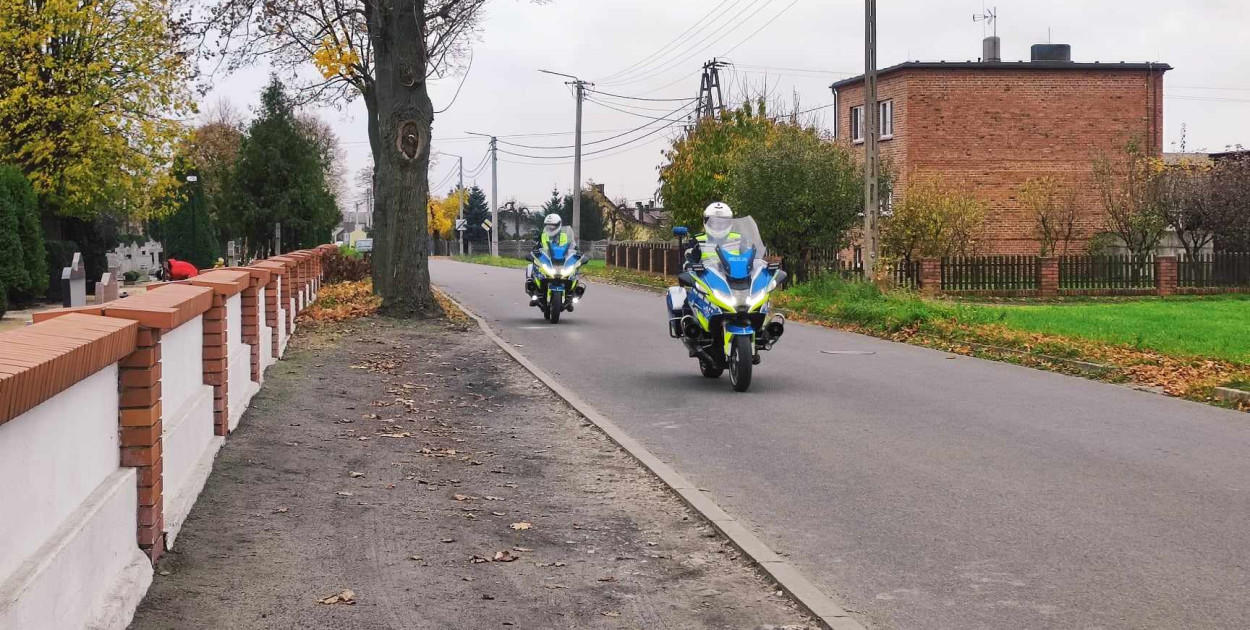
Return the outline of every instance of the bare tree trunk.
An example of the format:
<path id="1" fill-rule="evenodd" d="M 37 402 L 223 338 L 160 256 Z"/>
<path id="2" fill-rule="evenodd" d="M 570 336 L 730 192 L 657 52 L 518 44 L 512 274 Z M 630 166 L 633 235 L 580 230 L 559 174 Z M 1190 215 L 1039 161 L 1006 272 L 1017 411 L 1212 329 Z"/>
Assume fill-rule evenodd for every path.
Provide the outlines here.
<path id="1" fill-rule="evenodd" d="M 383 299 L 382 311 L 399 316 L 418 316 L 438 311 L 430 287 L 426 211 L 429 191 L 427 174 L 430 156 L 430 133 L 434 109 L 427 93 L 424 0 L 374 0 L 369 25 L 375 48 L 376 72 L 376 115 L 370 115 L 370 138 L 375 158 L 375 241 L 374 272 L 375 290 Z"/>

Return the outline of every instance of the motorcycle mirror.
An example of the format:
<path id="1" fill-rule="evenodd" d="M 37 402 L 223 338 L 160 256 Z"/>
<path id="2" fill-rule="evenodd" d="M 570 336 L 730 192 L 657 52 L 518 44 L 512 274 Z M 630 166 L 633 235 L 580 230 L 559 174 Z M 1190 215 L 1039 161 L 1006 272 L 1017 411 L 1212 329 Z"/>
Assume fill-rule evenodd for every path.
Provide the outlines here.
<path id="1" fill-rule="evenodd" d="M 676 236 L 684 236 L 688 235 L 689 231 L 685 226 L 676 226 L 672 228 L 672 233 Z"/>

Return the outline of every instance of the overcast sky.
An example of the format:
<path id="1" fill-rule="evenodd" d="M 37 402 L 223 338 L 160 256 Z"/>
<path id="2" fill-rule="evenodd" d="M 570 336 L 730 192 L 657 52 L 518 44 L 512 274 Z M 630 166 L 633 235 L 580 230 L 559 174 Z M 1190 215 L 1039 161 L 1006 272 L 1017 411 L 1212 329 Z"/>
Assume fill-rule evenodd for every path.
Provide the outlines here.
<path id="1" fill-rule="evenodd" d="M 554 0 L 542 6 L 519 0 L 494 0 L 488 6 L 481 40 L 475 44 L 472 66 L 454 103 L 461 76 L 437 81 L 431 88 L 435 109 L 451 108 L 434 119 L 434 151 L 444 153 L 430 171 L 430 184 L 442 195 L 454 184 L 455 154 L 464 157 L 467 185 L 477 182 L 489 193 L 490 164 L 471 176 L 486 154 L 487 140 L 466 138 L 467 131 L 500 135 L 502 149 L 525 155 L 566 156 L 573 150 L 520 148 L 503 142 L 542 146 L 572 145 L 575 101 L 562 79 L 537 72 L 541 68 L 577 75 L 609 93 L 650 98 L 693 98 L 697 93 L 702 62 L 717 56 L 735 64 L 722 72 L 726 89 L 739 96 L 745 83 L 757 91 L 764 84 L 780 98 L 797 92 L 802 110 L 830 103 L 829 83 L 863 71 L 863 2 L 859 0 Z M 1185 124 L 1189 150 L 1222 150 L 1226 145 L 1250 144 L 1250 41 L 1244 35 L 1250 23 L 1244 0 L 1004 0 L 997 3 L 1003 60 L 1028 59 L 1030 44 L 1049 41 L 1071 44 L 1074 61 L 1161 61 L 1175 68 L 1165 75 L 1165 150 L 1175 150 Z M 647 200 L 654 196 L 661 153 L 677 130 L 637 115 L 674 118 L 681 102 L 637 101 L 591 96 L 631 115 L 588 101 L 584 107 L 585 142 L 600 140 L 651 122 L 651 126 L 616 139 L 586 145 L 586 151 L 610 149 L 583 159 L 582 179 L 604 184 L 610 199 Z M 970 18 L 984 8 L 981 0 L 881 0 L 878 4 L 879 68 L 908 60 L 974 60 L 980 56 L 983 26 Z M 548 197 L 553 187 L 566 192 L 573 186 L 571 158 L 542 160 L 499 154 L 499 202 L 514 198 L 535 207 Z M 370 162 L 362 105 L 357 102 L 341 110 L 323 109 L 318 113 L 338 131 L 352 174 Z M 268 73 L 263 66 L 218 81 L 206 104 L 224 98 L 250 112 Z"/>

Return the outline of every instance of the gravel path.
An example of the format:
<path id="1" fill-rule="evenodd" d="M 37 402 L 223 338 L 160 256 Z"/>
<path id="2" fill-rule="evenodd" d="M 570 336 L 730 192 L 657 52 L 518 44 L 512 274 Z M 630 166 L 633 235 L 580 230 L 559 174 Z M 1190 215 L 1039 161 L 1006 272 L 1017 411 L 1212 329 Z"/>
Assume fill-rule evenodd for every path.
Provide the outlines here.
<path id="1" fill-rule="evenodd" d="M 476 331 L 443 322 L 406 322 L 368 318 L 333 330 L 301 331 L 217 459 L 216 468 L 171 553 L 162 558 L 156 579 L 131 627 L 137 630 L 215 628 L 807 628 L 815 626 L 708 526 L 630 458 Z M 320 603 L 342 593 L 355 603 Z"/>

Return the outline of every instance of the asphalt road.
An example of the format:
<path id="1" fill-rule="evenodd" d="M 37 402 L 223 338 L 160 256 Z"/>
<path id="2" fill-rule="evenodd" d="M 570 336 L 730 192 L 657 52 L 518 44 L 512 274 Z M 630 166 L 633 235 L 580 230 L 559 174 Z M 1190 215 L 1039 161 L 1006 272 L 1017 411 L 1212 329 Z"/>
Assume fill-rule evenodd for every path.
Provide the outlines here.
<path id="1" fill-rule="evenodd" d="M 1250 416 L 1097 382 L 792 323 L 774 350 L 765 354 L 747 394 L 733 393 L 727 378 L 705 380 L 680 343 L 667 337 L 662 295 L 594 284 L 576 310 L 551 327 L 525 300 L 522 271 L 433 260 L 432 279 L 488 321 L 495 330 L 693 482 L 708 490 L 715 500 L 871 628 L 1085 628 L 1250 628 Z M 872 354 L 829 354 L 824 351 L 858 351 Z"/>

